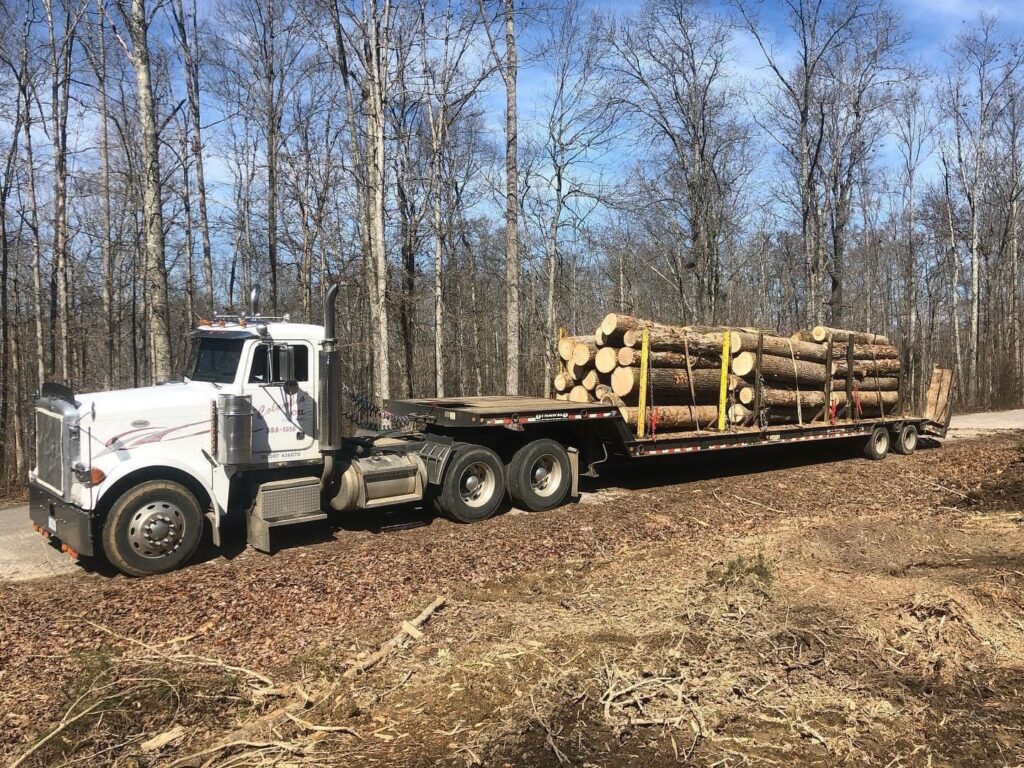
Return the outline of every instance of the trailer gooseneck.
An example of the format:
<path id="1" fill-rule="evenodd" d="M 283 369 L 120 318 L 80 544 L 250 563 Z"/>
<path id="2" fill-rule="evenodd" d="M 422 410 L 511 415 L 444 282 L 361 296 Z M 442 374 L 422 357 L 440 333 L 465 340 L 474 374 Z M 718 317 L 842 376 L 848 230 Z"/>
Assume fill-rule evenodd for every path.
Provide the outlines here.
<path id="1" fill-rule="evenodd" d="M 415 428 L 377 439 L 342 438 L 342 394 L 334 312 L 336 285 L 326 295 L 324 325 L 305 325 L 259 315 L 254 295 L 250 315 L 215 318 L 197 328 L 188 373 L 181 382 L 114 392 L 79 394 L 59 385 L 45 384 L 35 403 L 36 461 L 30 476 L 30 515 L 34 528 L 74 556 L 104 556 L 125 574 L 144 575 L 177 569 L 192 556 L 208 524 L 218 546 L 234 520 L 243 521 L 248 543 L 269 552 L 274 528 L 327 518 L 328 513 L 427 501 L 443 515 L 465 523 L 493 516 L 507 497 L 515 506 L 534 511 L 552 509 L 576 494 L 580 469 L 590 473 L 611 456 L 630 459 L 822 440 L 864 438 L 867 455 L 881 459 L 890 451 L 912 453 L 921 434 L 945 436 L 950 414 L 950 372 L 936 369 L 923 415 L 841 419 L 805 424 L 636 436 L 614 406 L 509 396 L 396 400 L 388 408 Z"/>

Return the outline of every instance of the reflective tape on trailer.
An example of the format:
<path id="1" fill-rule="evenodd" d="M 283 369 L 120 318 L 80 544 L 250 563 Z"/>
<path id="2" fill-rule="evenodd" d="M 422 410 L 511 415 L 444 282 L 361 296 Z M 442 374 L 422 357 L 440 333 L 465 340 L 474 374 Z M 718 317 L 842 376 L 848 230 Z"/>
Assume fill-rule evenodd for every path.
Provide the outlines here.
<path id="1" fill-rule="evenodd" d="M 703 444 L 697 444 L 660 448 L 649 448 L 644 445 L 630 447 L 631 454 L 639 457 L 686 453 L 746 447 L 755 447 L 785 443 L 794 443 L 866 435 L 871 433 L 872 429 L 860 429 L 851 431 L 831 431 L 817 434 L 769 438 L 752 441 L 737 441 Z"/>
<path id="2" fill-rule="evenodd" d="M 484 425 L 506 425 L 578 420 L 611 418 L 619 415 L 618 409 L 614 410 L 589 413 L 573 413 L 564 411 L 543 413 L 528 417 L 500 417 L 480 420 Z"/>

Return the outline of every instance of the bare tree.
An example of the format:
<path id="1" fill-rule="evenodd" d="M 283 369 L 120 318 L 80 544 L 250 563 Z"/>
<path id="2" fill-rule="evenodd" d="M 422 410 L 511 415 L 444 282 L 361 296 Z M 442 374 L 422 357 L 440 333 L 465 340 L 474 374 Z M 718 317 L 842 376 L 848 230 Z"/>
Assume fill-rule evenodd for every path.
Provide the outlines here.
<path id="1" fill-rule="evenodd" d="M 141 133 L 141 151 L 143 167 L 143 209 L 145 240 L 145 269 L 148 293 L 147 298 L 148 340 L 151 352 L 151 378 L 157 382 L 170 380 L 171 376 L 171 360 L 168 316 L 164 221 L 159 152 L 159 132 L 151 70 L 149 44 L 149 30 L 152 19 L 147 12 L 144 0 L 122 0 L 115 0 L 115 5 L 121 15 L 130 40 L 120 40 L 135 71 L 138 110 Z"/>

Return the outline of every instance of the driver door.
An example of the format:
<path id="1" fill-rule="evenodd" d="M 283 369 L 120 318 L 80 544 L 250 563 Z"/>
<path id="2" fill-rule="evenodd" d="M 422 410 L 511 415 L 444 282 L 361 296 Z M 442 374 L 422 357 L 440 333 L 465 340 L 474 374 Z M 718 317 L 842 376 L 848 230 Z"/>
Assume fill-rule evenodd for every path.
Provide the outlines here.
<path id="1" fill-rule="evenodd" d="M 306 458 L 303 454 L 315 449 L 315 423 L 316 413 L 312 374 L 313 352 L 308 342 L 287 342 L 262 343 L 253 345 L 246 376 L 245 391 L 252 397 L 253 411 L 253 460 L 272 462 Z M 287 380 L 290 366 L 292 379 Z"/>

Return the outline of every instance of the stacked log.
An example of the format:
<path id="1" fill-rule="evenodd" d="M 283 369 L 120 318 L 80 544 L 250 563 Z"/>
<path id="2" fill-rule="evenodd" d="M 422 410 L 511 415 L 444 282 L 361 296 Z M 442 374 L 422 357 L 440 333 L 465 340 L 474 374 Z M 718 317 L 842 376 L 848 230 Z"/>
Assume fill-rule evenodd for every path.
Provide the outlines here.
<path id="1" fill-rule="evenodd" d="M 636 427 L 640 390 L 643 334 L 648 335 L 647 418 L 652 427 L 666 432 L 717 428 L 719 403 L 723 385 L 723 344 L 726 331 L 729 335 L 729 359 L 725 364 L 726 422 L 732 426 L 752 426 L 756 416 L 760 425 L 820 422 L 823 418 L 890 415 L 900 402 L 900 354 L 884 335 L 822 326 L 788 335 L 756 328 L 724 326 L 678 326 L 612 312 L 604 317 L 592 336 L 571 336 L 559 340 L 558 353 L 564 367 L 554 379 L 555 392 L 574 402 L 602 402 L 618 406 L 627 422 Z"/>

